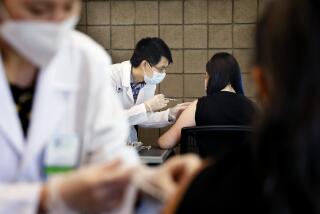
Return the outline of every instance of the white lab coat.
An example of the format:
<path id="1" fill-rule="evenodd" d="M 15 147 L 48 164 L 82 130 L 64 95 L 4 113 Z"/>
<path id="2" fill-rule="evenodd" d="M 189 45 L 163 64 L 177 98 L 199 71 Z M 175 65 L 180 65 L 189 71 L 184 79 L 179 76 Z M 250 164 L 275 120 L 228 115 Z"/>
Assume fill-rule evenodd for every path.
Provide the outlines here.
<path id="1" fill-rule="evenodd" d="M 41 183 L 45 178 L 40 174 L 43 167 L 43 156 L 46 144 L 53 137 L 65 134 L 76 134 L 82 143 L 81 164 L 108 161 L 119 157 L 130 163 L 138 163 L 138 157 L 135 151 L 131 150 L 125 144 L 128 132 L 128 125 L 121 109 L 121 105 L 114 92 L 110 87 L 110 81 L 105 77 L 105 72 L 111 62 L 110 58 L 103 49 L 86 36 L 75 31 L 69 41 L 61 49 L 48 67 L 40 71 L 37 82 L 31 121 L 30 121 L 27 140 L 24 136 L 5 74 L 2 60 L 0 56 L 0 163 L 0 213 L 20 213 L 27 214 L 36 213 Z"/>
<path id="2" fill-rule="evenodd" d="M 131 65 L 130 61 L 124 61 L 124 62 L 112 65 L 111 74 L 112 86 L 118 95 L 122 103 L 129 121 L 130 128 L 130 132 L 129 141 L 137 141 L 137 134 L 134 125 L 138 125 L 144 127 L 155 128 L 159 128 L 164 127 L 171 124 L 168 119 L 169 117 L 169 109 L 164 111 L 151 113 L 147 113 L 144 103 L 147 100 L 151 98 L 155 95 L 156 85 L 146 84 L 140 91 L 135 104 L 132 91 L 130 84 L 131 76 Z"/>

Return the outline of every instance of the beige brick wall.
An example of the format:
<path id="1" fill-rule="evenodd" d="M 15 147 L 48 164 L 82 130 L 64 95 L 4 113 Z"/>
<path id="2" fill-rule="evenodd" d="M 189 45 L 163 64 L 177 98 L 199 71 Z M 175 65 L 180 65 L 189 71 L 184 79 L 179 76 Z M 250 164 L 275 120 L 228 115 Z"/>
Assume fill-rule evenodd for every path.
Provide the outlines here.
<path id="1" fill-rule="evenodd" d="M 239 62 L 241 68 L 246 95 L 254 100 L 255 90 L 249 73 L 250 69 L 250 58 L 253 46 L 254 30 L 257 19 L 262 10 L 264 0 L 108 0 L 85 0 L 83 4 L 82 15 L 78 29 L 90 36 L 103 46 L 111 55 L 114 63 L 128 60 L 131 56 L 135 43 L 143 37 L 152 36 L 158 36 L 165 40 L 172 50 L 174 63 L 168 71 L 167 77 L 164 82 L 160 84 L 158 91 L 169 97 L 175 97 L 180 102 L 193 100 L 204 95 L 204 75 L 206 62 L 215 52 L 226 51 L 233 54 Z M 139 135 L 144 143 L 155 144 L 157 138 L 165 129 L 139 129 Z"/>

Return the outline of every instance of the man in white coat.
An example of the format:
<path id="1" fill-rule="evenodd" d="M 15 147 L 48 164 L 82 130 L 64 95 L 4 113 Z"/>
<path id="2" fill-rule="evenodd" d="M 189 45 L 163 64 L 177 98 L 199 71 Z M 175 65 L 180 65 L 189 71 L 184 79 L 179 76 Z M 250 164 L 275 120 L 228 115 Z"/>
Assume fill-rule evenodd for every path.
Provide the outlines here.
<path id="1" fill-rule="evenodd" d="M 183 110 L 187 108 L 190 103 L 183 103 L 175 106 L 164 111 L 159 111 L 166 107 L 170 99 L 167 98 L 162 94 L 155 95 L 156 85 L 163 81 L 166 75 L 166 68 L 173 62 L 171 52 L 168 46 L 162 39 L 154 37 L 141 39 L 136 46 L 130 61 L 124 61 L 124 62 L 112 65 L 112 72 L 110 73 L 112 81 L 112 86 L 115 91 L 122 102 L 124 108 L 130 125 L 130 135 L 128 141 L 131 142 L 137 141 L 137 133 L 134 126 L 137 125 L 145 127 L 156 128 L 164 127 L 175 122 Z"/>

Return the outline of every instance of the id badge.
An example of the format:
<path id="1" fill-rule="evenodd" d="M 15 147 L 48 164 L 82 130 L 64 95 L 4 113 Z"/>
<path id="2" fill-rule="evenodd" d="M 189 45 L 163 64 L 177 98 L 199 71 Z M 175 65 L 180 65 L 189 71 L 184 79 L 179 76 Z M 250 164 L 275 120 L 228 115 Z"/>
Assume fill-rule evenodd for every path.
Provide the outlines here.
<path id="1" fill-rule="evenodd" d="M 80 142 L 78 136 L 74 134 L 65 134 L 63 135 L 54 136 L 49 142 L 46 147 L 44 159 L 44 171 L 46 175 L 51 175 L 59 173 L 67 172 L 73 170 L 77 165 L 79 159 L 80 147 Z"/>

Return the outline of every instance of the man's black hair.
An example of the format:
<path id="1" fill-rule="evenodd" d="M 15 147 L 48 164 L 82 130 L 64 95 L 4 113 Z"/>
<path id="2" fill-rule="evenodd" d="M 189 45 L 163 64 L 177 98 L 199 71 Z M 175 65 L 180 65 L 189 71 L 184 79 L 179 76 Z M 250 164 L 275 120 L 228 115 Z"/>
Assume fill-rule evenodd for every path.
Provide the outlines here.
<path id="1" fill-rule="evenodd" d="M 138 67 L 141 63 L 144 60 L 148 61 L 151 65 L 152 66 L 153 66 L 159 63 L 161 59 L 161 57 L 165 57 L 168 61 L 170 65 L 173 62 L 171 52 L 169 48 L 165 42 L 161 39 L 156 37 L 151 38 L 149 36 L 148 38 L 144 38 L 139 41 L 136 45 L 134 52 L 130 60 L 131 63 L 133 67 Z"/>

